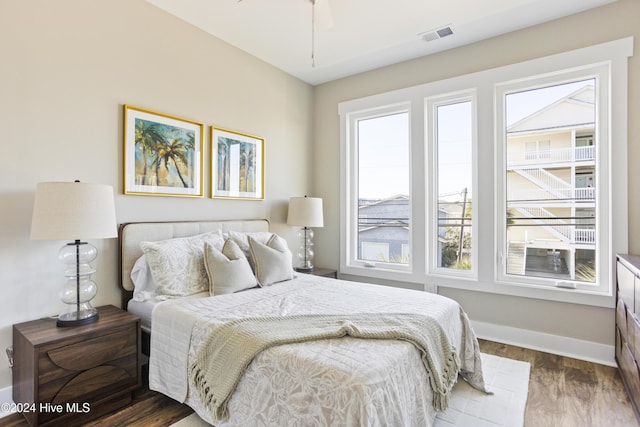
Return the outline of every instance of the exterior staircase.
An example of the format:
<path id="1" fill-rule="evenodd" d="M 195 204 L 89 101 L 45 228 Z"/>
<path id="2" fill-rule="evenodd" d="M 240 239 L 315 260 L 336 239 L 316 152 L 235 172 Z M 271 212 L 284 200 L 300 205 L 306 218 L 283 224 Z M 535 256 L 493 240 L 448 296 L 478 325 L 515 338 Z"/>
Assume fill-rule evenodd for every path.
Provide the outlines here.
<path id="1" fill-rule="evenodd" d="M 513 171 L 537 186 L 546 193 L 548 199 L 568 199 L 573 197 L 573 192 L 571 184 L 561 179 L 542 168 L 513 168 Z"/>
<path id="2" fill-rule="evenodd" d="M 564 242 L 573 242 L 574 239 L 573 234 L 573 226 L 569 225 L 565 220 L 558 219 L 555 215 L 543 208 L 539 207 L 520 207 L 516 209 L 524 216 L 530 218 L 534 218 L 533 221 L 546 226 L 544 228 L 553 234 L 558 238 Z M 553 221 L 554 224 L 549 224 L 549 220 Z"/>
<path id="3" fill-rule="evenodd" d="M 515 167 L 511 170 L 535 185 L 537 189 L 524 190 L 517 196 L 512 196 L 512 201 L 523 200 L 556 200 L 560 199 L 590 201 L 595 199 L 595 189 L 590 187 L 586 188 L 573 188 L 571 184 L 542 168 L 520 167 Z M 555 237 L 563 242 L 573 244 L 593 244 L 595 240 L 595 229 L 581 229 L 564 220 L 559 218 L 543 207 L 524 207 L 514 207 L 523 217 L 531 219 L 542 226 Z"/>

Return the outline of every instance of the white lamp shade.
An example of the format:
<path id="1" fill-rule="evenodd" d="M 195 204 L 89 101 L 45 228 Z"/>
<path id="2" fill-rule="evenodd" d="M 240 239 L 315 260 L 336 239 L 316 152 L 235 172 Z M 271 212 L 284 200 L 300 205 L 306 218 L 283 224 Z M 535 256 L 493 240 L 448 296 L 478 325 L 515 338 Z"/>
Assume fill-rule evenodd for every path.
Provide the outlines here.
<path id="1" fill-rule="evenodd" d="M 31 235 L 31 240 L 74 240 L 112 238 L 117 237 L 117 229 L 113 190 L 111 186 L 107 185 L 73 182 L 45 182 L 37 184 L 32 220 Z"/>
<path id="2" fill-rule="evenodd" d="M 294 197 L 290 198 L 289 204 L 287 224 L 291 226 L 314 227 L 323 227 L 323 211 L 322 198 L 305 197 Z"/>

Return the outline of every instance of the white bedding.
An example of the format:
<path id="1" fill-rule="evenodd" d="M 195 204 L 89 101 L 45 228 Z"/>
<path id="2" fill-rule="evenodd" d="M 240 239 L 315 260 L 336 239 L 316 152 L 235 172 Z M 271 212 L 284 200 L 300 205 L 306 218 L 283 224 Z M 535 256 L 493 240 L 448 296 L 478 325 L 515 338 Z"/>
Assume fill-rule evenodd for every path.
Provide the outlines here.
<path id="1" fill-rule="evenodd" d="M 141 319 L 141 327 L 143 331 L 150 332 L 151 328 L 152 316 L 152 312 L 154 308 L 157 303 L 151 300 L 142 301 L 138 301 L 131 299 L 127 304 L 127 311 L 137 316 Z"/>
<path id="2" fill-rule="evenodd" d="M 216 424 L 222 426 L 277 425 L 404 426 L 430 426 L 436 414 L 431 406 L 432 394 L 418 350 L 407 342 L 391 340 L 367 340 L 346 337 L 342 338 L 273 347 L 259 354 L 249 366 L 228 405 L 230 418 Z M 481 375 L 478 346 L 466 316 L 456 302 L 438 295 L 389 287 L 343 281 L 302 274 L 293 280 L 264 288 L 213 297 L 172 300 L 157 304 L 153 312 L 153 332 L 151 338 L 150 387 L 190 406 L 207 422 L 213 421 L 187 376 L 187 369 L 199 346 L 211 329 L 229 320 L 249 316 L 265 316 L 320 313 L 329 314 L 364 312 L 426 312 L 438 319 L 458 352 L 462 370 Z"/>
<path id="3" fill-rule="evenodd" d="M 127 304 L 127 311 L 137 316 L 141 319 L 141 329 L 149 333 L 151 332 L 152 316 L 153 310 L 157 304 L 167 300 L 154 297 L 143 301 L 138 301 L 134 299 L 129 300 Z M 209 292 L 204 292 L 196 294 L 183 298 L 203 298 L 209 296 Z"/>

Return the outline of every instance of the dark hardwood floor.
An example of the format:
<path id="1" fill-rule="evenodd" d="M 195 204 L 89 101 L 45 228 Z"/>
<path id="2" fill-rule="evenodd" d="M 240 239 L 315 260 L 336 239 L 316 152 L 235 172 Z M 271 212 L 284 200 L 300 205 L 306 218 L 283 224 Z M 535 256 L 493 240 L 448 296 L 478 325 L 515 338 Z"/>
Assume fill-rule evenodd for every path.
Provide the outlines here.
<path id="1" fill-rule="evenodd" d="M 146 385 L 134 393 L 133 402 L 129 405 L 119 411 L 102 417 L 94 421 L 85 424 L 86 426 L 105 427 L 167 427 L 192 413 L 192 409 L 173 400 L 159 393 L 152 391 L 151 392 Z M 13 414 L 4 418 L 0 418 L 0 426 L 5 427 L 29 427 L 29 425 L 21 414 Z"/>
<path id="2" fill-rule="evenodd" d="M 631 427 L 640 426 L 624 389 L 621 378 L 616 368 L 596 364 L 513 346 L 481 340 L 480 347 L 483 352 L 513 359 L 529 362 L 532 368 L 529 389 L 529 394 L 525 414 L 525 427 Z M 166 427 L 190 414 L 191 409 L 155 392 L 150 391 L 145 387 L 136 393 L 131 405 L 115 413 L 103 417 L 87 425 L 105 427 L 117 426 L 140 427 Z M 0 426 L 29 426 L 19 413 L 0 419 Z"/>

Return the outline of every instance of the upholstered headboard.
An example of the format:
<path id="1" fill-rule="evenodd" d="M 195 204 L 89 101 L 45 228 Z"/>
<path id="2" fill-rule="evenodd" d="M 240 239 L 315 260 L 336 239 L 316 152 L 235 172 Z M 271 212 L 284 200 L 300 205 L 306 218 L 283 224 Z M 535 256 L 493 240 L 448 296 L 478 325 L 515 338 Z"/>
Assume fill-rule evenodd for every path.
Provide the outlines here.
<path id="1" fill-rule="evenodd" d="M 120 286 L 123 290 L 122 301 L 122 307 L 126 307 L 126 303 L 133 297 L 133 284 L 130 277 L 131 271 L 136 260 L 143 254 L 139 245 L 141 241 L 157 241 L 200 234 L 212 231 L 220 230 L 224 233 L 231 230 L 242 232 L 269 231 L 269 221 L 264 219 L 253 219 L 249 220 L 227 220 L 205 221 L 157 222 L 134 222 L 121 224 L 119 228 L 119 268 Z"/>

